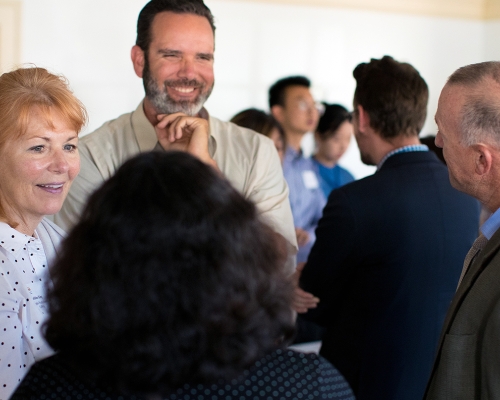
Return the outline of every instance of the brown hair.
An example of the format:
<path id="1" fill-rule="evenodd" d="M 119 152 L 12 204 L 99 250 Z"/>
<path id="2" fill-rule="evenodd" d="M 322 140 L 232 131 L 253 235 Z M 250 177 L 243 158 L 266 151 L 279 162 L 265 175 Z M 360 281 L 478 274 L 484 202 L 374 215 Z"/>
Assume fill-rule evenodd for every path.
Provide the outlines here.
<path id="1" fill-rule="evenodd" d="M 276 128 L 280 132 L 280 136 L 285 136 L 282 133 L 282 129 L 279 123 L 269 114 L 261 110 L 252 108 L 241 111 L 234 116 L 229 121 L 239 126 L 251 129 L 268 137 L 270 137 L 272 130 Z"/>
<path id="2" fill-rule="evenodd" d="M 354 109 L 360 104 L 370 117 L 370 126 L 384 138 L 392 138 L 400 135 L 405 136 L 417 136 L 424 125 L 427 113 L 428 91 L 427 84 L 414 67 L 407 63 L 401 63 L 388 56 L 384 56 L 381 60 L 373 59 L 368 63 L 361 63 L 354 69 L 353 74 L 357 84 L 354 96 Z"/>

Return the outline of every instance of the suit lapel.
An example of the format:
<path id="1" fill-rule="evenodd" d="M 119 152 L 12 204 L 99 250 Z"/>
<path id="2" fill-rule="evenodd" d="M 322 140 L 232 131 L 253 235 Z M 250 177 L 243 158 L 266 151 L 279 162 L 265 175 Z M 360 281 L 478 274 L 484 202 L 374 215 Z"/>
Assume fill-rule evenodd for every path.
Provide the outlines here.
<path id="1" fill-rule="evenodd" d="M 453 322 L 458 311 L 465 297 L 473 286 L 475 282 L 500 246 L 500 230 L 498 230 L 474 259 L 456 292 L 448 311 L 442 329 L 438 348 L 440 352 L 444 337 L 449 331 L 450 327 Z"/>
<path id="2" fill-rule="evenodd" d="M 428 383 L 424 397 L 424 400 L 427 396 L 428 391 L 429 392 L 434 375 L 438 367 L 445 335 L 448 333 L 453 323 L 463 301 L 466 296 L 491 259 L 495 254 L 500 246 L 500 228 L 492 237 L 485 246 L 474 259 L 473 262 L 458 288 L 446 315 L 441 332 L 436 358 L 433 367 L 430 379 Z"/>

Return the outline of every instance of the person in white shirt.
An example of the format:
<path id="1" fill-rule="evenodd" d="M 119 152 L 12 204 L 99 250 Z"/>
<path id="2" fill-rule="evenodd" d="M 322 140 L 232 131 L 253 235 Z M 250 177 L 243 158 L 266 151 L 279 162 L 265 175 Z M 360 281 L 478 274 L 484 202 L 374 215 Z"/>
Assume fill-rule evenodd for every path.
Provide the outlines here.
<path id="1" fill-rule="evenodd" d="M 7 400 L 33 363 L 52 354 L 52 350 L 42 337 L 40 329 L 47 316 L 45 296 L 45 287 L 49 279 L 48 270 L 56 254 L 56 250 L 64 235 L 64 231 L 43 217 L 58 212 L 79 169 L 78 134 L 87 119 L 85 108 L 69 89 L 66 80 L 41 68 L 21 68 L 0 76 L 0 333 L 0 400 Z"/>

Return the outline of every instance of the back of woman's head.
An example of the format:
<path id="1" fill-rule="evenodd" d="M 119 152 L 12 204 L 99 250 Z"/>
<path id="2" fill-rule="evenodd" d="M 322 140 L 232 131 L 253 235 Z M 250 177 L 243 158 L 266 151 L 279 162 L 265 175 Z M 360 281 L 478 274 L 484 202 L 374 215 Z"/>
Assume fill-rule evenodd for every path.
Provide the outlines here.
<path id="1" fill-rule="evenodd" d="M 254 205 L 239 194 L 213 169 L 185 153 L 172 152 L 143 154 L 125 163 L 91 198 L 81 220 L 63 244 L 61 257 L 53 269 L 53 288 L 49 290 L 50 318 L 46 327 L 46 337 L 50 345 L 70 357 L 85 370 L 94 372 L 94 377 L 126 392 L 161 393 L 186 382 L 205 382 L 234 376 L 274 347 L 292 332 L 290 305 L 291 288 L 282 271 L 283 257 L 276 250 L 279 246 L 275 234 L 259 221 Z"/>
<path id="2" fill-rule="evenodd" d="M 279 123 L 269 114 L 261 110 L 253 108 L 249 108 L 251 109 L 246 109 L 236 114 L 230 121 L 234 123 L 239 126 L 251 129 L 268 137 L 269 137 L 274 129 L 282 130 Z"/>
<path id="3" fill-rule="evenodd" d="M 0 148 L 6 141 L 15 139 L 25 133 L 29 122 L 30 114 L 35 106 L 39 109 L 52 129 L 51 109 L 57 110 L 63 121 L 77 133 L 81 130 L 87 119 L 87 113 L 82 103 L 72 93 L 65 78 L 51 73 L 43 68 L 30 67 L 22 68 L 0 75 Z"/>

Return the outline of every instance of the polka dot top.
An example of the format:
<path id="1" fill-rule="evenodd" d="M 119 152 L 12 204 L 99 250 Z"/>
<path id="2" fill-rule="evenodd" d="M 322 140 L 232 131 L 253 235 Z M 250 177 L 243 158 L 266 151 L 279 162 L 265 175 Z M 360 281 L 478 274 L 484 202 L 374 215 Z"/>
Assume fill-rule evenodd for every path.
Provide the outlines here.
<path id="1" fill-rule="evenodd" d="M 239 378 L 229 382 L 223 381 L 212 384 L 186 385 L 161 398 L 172 400 L 251 400 L 302 399 L 306 400 L 323 399 L 334 399 L 341 400 L 354 399 L 352 392 L 342 375 L 327 361 L 318 355 L 300 353 L 290 350 L 277 350 L 257 362 Z M 69 365 L 65 363 L 64 358 L 59 354 L 35 364 L 14 394 L 11 400 L 28 400 L 63 399 L 67 400 L 86 399 L 121 400 L 146 400 L 145 397 L 130 395 L 119 395 L 108 389 L 99 388 L 94 384 L 82 381 L 74 373 Z"/>
<path id="2" fill-rule="evenodd" d="M 40 239 L 22 234 L 8 225 L 0 222 L 0 400 L 7 400 L 34 362 L 54 353 L 40 334 L 40 329 L 47 316 L 47 309 L 45 299 L 45 282 L 47 278 L 47 260 Z"/>

